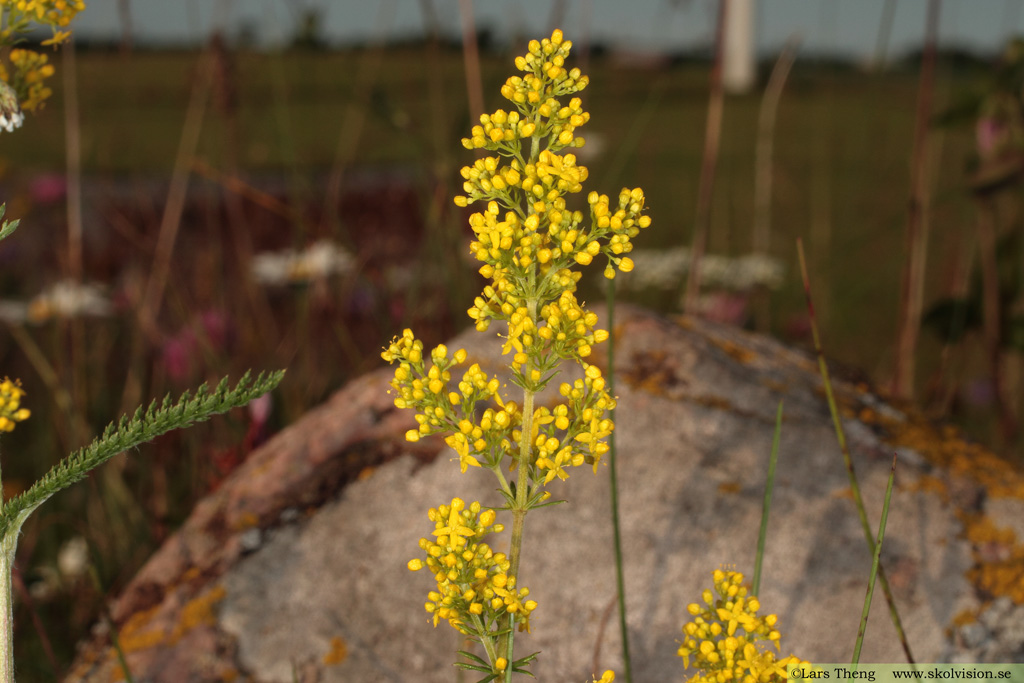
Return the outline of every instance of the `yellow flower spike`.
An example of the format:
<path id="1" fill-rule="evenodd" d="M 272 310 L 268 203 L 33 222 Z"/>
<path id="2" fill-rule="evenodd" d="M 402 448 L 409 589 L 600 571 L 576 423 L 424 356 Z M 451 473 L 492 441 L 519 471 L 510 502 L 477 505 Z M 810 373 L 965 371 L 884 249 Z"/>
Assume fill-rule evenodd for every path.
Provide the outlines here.
<path id="1" fill-rule="evenodd" d="M 573 296 L 582 275 L 576 267 L 603 253 L 611 259 L 612 275 L 632 248 L 629 239 L 636 234 L 642 211 L 642 194 L 627 190 L 617 195 L 614 209 L 607 195 L 589 194 L 591 226 L 584 212 L 567 210 L 567 194 L 580 192 L 589 172 L 562 149 L 583 145 L 575 130 L 590 120 L 577 93 L 590 82 L 577 68 L 567 69 L 566 60 L 572 44 L 557 30 L 547 39 L 530 42 L 529 51 L 514 61 L 521 74 L 507 79 L 500 92 L 512 106 L 483 115 L 462 143 L 468 149 L 486 149 L 490 154 L 461 169 L 464 194 L 454 200 L 458 207 L 481 201 L 487 208 L 468 217 L 473 234 L 470 250 L 488 282 L 467 312 L 478 330 L 487 330 L 492 320 L 503 326 L 504 353 L 510 354 L 515 382 L 531 393 L 551 379 L 559 358 L 580 360 L 586 378 L 559 387 L 566 402 L 551 409 L 535 407 L 526 416 L 513 402 L 502 403 L 499 382 L 473 366 L 451 389 L 449 367 L 466 361 L 466 352 L 435 348 L 430 355 L 434 368 L 424 368 L 423 345 L 408 332 L 386 349 L 382 358 L 402 365 L 393 384 L 397 405 L 416 409 L 420 436 L 440 432 L 458 455 L 461 471 L 485 461 L 498 472 L 517 470 L 516 457 L 502 462 L 504 453 L 517 453 L 524 438 L 531 444 L 531 469 L 520 491 L 567 476 L 569 467 L 596 463 L 609 448 L 604 440 L 615 426 L 604 415 L 615 405 L 599 369 L 582 361 L 609 335 Z M 432 540 L 420 543 L 439 586 L 431 613 L 464 633 L 470 621 L 529 631 L 529 615 L 536 607 L 525 588 L 516 588 L 509 559 L 480 542 L 487 533 L 501 531 L 494 512 L 472 505 L 467 509 L 454 502 L 431 513 L 436 525 Z M 551 491 L 541 491 L 533 502 L 550 499 Z M 600 683 L 610 683 L 614 675 L 608 671 Z M 494 400 L 498 407 L 480 404 Z"/>

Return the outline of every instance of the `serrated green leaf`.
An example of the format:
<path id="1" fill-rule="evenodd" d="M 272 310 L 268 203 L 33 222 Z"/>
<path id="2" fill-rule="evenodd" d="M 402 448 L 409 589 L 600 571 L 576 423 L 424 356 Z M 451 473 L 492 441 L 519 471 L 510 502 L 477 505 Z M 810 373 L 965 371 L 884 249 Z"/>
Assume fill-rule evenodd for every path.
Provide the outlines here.
<path id="1" fill-rule="evenodd" d="M 20 528 L 31 512 L 57 492 L 86 477 L 91 470 L 117 455 L 171 430 L 189 426 L 235 407 L 241 407 L 277 386 L 284 374 L 283 370 L 266 375 L 261 374 L 253 381 L 246 372 L 233 389 L 229 389 L 223 380 L 213 394 L 205 394 L 190 402 L 187 391 L 177 404 L 171 404 L 168 397 L 159 409 L 153 401 L 145 412 L 139 409 L 131 421 L 120 420 L 116 429 L 106 428 L 101 437 L 63 459 L 23 493 L 8 500 L 0 508 L 0 535 L 4 536 Z"/>

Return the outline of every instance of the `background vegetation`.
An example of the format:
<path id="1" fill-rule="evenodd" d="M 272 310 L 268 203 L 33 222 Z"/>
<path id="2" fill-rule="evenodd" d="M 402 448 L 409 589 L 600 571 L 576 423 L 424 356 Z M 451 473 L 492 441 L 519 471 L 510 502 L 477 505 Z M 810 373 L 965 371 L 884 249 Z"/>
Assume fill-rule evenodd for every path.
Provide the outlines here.
<path id="1" fill-rule="evenodd" d="M 426 42 L 333 52 L 310 49 L 256 54 L 213 44 L 205 52 L 78 50 L 73 92 L 62 83 L 59 63 L 52 101 L 17 134 L 0 136 L 0 192 L 22 227 L 0 252 L 0 297 L 25 302 L 74 270 L 66 212 L 65 147 L 70 135 L 82 145 L 84 280 L 102 284 L 114 308 L 109 316 L 9 322 L 0 343 L 3 371 L 23 379 L 33 418 L 3 440 L 5 489 L 32 480 L 134 403 L 247 369 L 290 368 L 267 421 L 252 411 L 161 439 L 141 457 L 119 460 L 33 517 L 20 546 L 21 579 L 17 657 L 21 681 L 50 680 L 71 660 L 74 643 L 94 621 L 106 594 L 116 592 L 191 508 L 272 431 L 292 421 L 352 377 L 380 365 L 379 350 L 395 332 L 412 325 L 430 346 L 467 325 L 464 309 L 477 288 L 464 215 L 450 200 L 462 183 L 457 171 L 474 157 L 458 143 L 471 126 L 461 49 Z M 775 292 L 729 294 L 742 305 L 768 299 L 770 333 L 796 344 L 810 345 L 806 309 L 796 261 L 796 237 L 806 243 L 825 349 L 857 378 L 887 387 L 892 372 L 901 295 L 918 72 L 914 59 L 871 74 L 845 65 L 800 57 L 783 91 L 775 134 L 772 254 L 787 267 L 783 286 Z M 581 131 L 589 143 L 580 156 L 602 192 L 616 193 L 624 181 L 644 188 L 654 223 L 637 248 L 663 248 L 690 244 L 708 98 L 708 63 L 687 58 L 658 60 L 579 50 L 580 65 L 592 80 L 583 100 L 594 121 Z M 976 211 L 965 172 L 976 143 L 971 125 L 932 129 L 930 179 L 933 196 L 925 306 L 963 290 L 976 256 Z M 949 348 L 925 334 L 917 356 L 919 405 L 937 418 L 956 420 L 977 438 L 1013 455 L 1020 442 L 996 429 L 985 357 L 975 337 Z M 751 252 L 754 215 L 754 150 L 761 91 L 727 98 L 708 252 L 736 256 Z M 349 250 L 354 262 L 343 274 L 284 285 L 261 284 L 250 274 L 254 255 L 268 250 L 301 249 L 325 237 Z M 939 61 L 936 110 L 985 85 L 990 64 L 949 58 Z M 148 326 L 136 316 L 155 262 L 167 256 L 171 266 L 163 307 Z M 78 537 L 86 539 L 99 582 L 58 569 L 59 550 Z M 481 55 L 487 110 L 503 106 L 493 98 L 519 45 L 506 52 Z M 680 290 L 620 292 L 619 297 L 678 314 Z M 176 167 L 192 177 L 179 216 L 168 205 L 169 179 Z M 602 297 L 601 282 L 583 283 L 588 301 Z M 65 104 L 77 100 L 78 121 L 65 122 Z M 751 325 L 743 307 L 722 317 Z M 197 125 L 199 138 L 193 150 L 186 141 Z M 161 242 L 170 226 L 177 238 Z"/>

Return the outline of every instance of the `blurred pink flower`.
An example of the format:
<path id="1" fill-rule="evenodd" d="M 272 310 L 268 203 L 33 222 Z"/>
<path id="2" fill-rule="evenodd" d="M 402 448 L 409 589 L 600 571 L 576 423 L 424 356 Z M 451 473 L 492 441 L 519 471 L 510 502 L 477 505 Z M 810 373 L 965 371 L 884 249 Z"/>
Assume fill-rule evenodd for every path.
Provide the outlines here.
<path id="1" fill-rule="evenodd" d="M 228 342 L 230 331 L 230 321 L 227 315 L 221 310 L 214 309 L 205 311 L 200 315 L 200 325 L 210 345 L 217 351 L 221 351 L 225 350 Z"/>
<path id="2" fill-rule="evenodd" d="M 202 354 L 193 325 L 185 325 L 177 333 L 164 341 L 161 351 L 161 362 L 169 376 L 176 381 L 184 381 L 189 379 L 194 369 L 193 360 Z M 214 309 L 205 311 L 199 315 L 198 324 L 209 351 L 220 354 L 226 350 L 231 330 L 229 318 L 221 311 Z"/>
<path id="3" fill-rule="evenodd" d="M 46 204 L 55 202 L 65 199 L 67 188 L 66 177 L 62 174 L 48 173 L 36 176 L 30 183 L 29 190 L 33 202 L 40 204 Z"/>
<path id="4" fill-rule="evenodd" d="M 740 326 L 746 323 L 748 316 L 748 298 L 745 294 L 719 291 L 711 293 L 702 297 L 699 303 L 699 313 L 701 317 L 712 321 L 731 325 Z"/>
<path id="5" fill-rule="evenodd" d="M 177 382 L 185 381 L 189 377 L 191 369 L 191 359 L 195 354 L 195 341 L 190 332 L 186 330 L 187 334 L 180 334 L 170 338 L 165 341 L 161 350 L 161 363 L 170 378 Z"/>

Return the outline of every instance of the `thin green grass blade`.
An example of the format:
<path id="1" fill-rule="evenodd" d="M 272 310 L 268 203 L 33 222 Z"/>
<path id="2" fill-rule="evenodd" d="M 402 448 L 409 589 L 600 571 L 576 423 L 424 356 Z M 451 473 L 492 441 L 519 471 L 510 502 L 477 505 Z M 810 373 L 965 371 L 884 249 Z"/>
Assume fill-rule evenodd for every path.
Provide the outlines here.
<path id="1" fill-rule="evenodd" d="M 847 471 L 850 484 L 862 529 L 870 552 L 875 554 L 874 537 L 870 526 L 857 479 L 854 470 L 850 453 L 834 396 L 826 362 L 820 341 L 811 295 L 802 241 L 798 237 L 797 242 L 798 253 L 815 350 L 827 400 L 837 438 Z M 909 663 L 914 664 L 915 660 L 912 653 L 889 585 L 883 567 L 879 566 L 878 575 L 889 609 L 891 619 L 896 630 L 906 657 Z"/>
<path id="2" fill-rule="evenodd" d="M 766 538 L 769 514 L 773 490 L 780 438 L 783 412 L 783 401 L 780 400 L 777 411 L 776 423 L 773 440 L 765 489 L 762 514 L 755 563 L 752 592 L 755 596 L 759 595 L 759 589 L 762 571 L 762 564 Z"/>
<path id="3" fill-rule="evenodd" d="M 854 670 L 859 661 L 867 624 L 875 583 L 880 567 L 880 555 L 885 532 L 897 460 L 896 454 L 894 452 L 890 474 L 888 480 L 872 561 L 872 566 L 865 600 L 851 664 Z"/>

